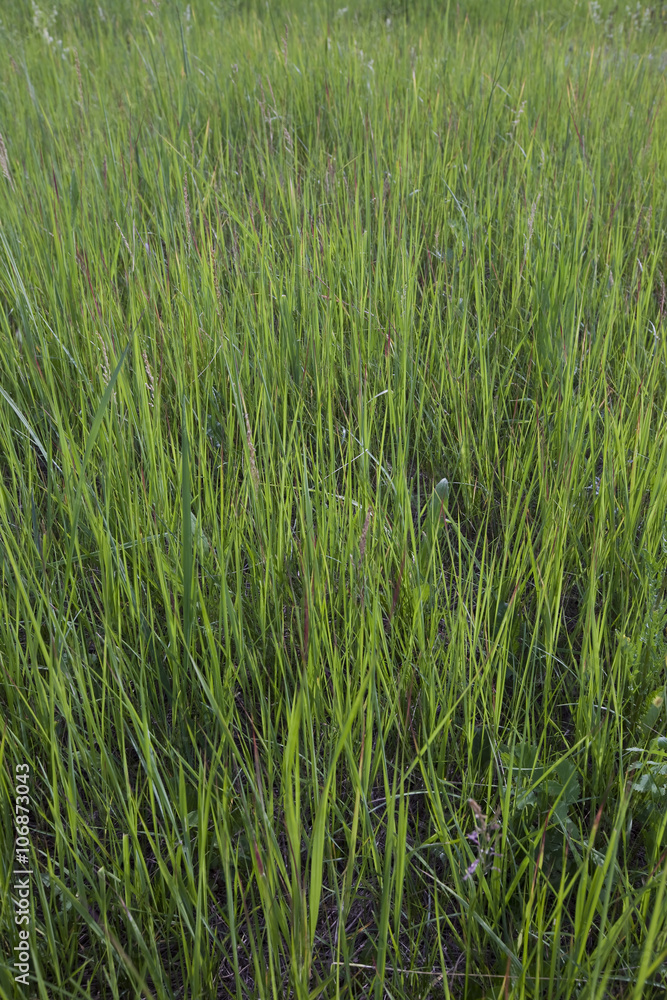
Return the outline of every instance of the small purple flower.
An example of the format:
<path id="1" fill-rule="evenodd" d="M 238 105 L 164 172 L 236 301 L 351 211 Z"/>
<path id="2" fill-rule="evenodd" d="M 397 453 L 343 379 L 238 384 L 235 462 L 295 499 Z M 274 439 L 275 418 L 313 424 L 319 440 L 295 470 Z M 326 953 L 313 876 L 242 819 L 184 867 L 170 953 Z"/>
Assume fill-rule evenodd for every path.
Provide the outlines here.
<path id="1" fill-rule="evenodd" d="M 464 877 L 464 881 L 471 878 L 479 864 L 481 859 L 477 857 L 471 864 L 466 871 Z"/>

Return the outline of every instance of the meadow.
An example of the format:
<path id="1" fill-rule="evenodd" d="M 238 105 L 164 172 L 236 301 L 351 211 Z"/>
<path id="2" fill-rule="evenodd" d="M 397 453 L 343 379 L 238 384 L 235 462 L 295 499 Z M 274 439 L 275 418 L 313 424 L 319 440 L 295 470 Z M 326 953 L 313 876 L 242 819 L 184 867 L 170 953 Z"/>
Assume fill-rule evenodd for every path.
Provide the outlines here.
<path id="1" fill-rule="evenodd" d="M 543 0 L 268 3 L 214 0 L 4 0 L 0 23 L 0 997 L 48 1000 L 215 998 L 549 1000 L 664 997 L 667 985 L 667 5 Z"/>

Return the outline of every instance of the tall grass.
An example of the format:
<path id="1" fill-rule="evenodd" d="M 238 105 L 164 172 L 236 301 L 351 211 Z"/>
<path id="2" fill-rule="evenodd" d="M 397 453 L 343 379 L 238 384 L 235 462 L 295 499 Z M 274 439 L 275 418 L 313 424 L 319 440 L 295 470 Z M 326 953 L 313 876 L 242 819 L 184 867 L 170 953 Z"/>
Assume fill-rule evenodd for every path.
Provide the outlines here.
<path id="1" fill-rule="evenodd" d="M 665 11 L 535 3 L 287 7 L 114 0 L 44 9 L 15 1 L 3 7 L 0 43 L 0 662 L 3 891 L 0 897 L 0 994 L 9 997 L 446 997 L 579 998 L 663 996 L 667 982 L 667 798 L 666 677 L 667 459 Z M 14 772 L 20 762 L 31 769 L 31 987 L 14 982 Z"/>

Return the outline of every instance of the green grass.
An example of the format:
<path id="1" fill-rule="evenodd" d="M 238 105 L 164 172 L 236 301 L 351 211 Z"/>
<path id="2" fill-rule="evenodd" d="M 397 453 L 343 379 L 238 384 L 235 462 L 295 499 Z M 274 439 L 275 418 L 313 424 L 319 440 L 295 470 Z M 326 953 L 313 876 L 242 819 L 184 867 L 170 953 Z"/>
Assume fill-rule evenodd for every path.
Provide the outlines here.
<path id="1" fill-rule="evenodd" d="M 50 998 L 545 998 L 662 997 L 667 986 L 667 286 L 667 10 L 536 2 L 268 6 L 243 4 L 60 0 L 57 12 L 9 0 L 0 13 L 0 830 L 0 996 Z M 30 987 L 14 982 L 16 765 L 30 770 Z"/>

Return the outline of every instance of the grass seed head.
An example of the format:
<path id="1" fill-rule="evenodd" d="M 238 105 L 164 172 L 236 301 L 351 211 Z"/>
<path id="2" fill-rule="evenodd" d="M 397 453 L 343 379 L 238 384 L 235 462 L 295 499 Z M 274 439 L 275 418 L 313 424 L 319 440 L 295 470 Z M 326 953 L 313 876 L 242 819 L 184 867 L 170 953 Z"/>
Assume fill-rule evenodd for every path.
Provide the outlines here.
<path id="1" fill-rule="evenodd" d="M 10 184 L 13 190 L 15 190 L 9 166 L 9 160 L 6 148 L 2 134 L 0 132 L 0 168 L 2 171 L 3 175 Z"/>

